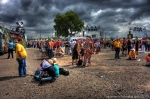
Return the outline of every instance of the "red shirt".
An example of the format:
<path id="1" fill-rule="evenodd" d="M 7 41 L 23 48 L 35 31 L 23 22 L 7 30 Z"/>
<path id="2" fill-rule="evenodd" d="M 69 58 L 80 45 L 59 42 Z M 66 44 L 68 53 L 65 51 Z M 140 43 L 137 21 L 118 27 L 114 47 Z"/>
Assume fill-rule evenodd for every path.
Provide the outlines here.
<path id="1" fill-rule="evenodd" d="M 150 62 L 150 56 L 148 54 L 145 59 L 146 59 L 146 63 L 149 62 Z"/>

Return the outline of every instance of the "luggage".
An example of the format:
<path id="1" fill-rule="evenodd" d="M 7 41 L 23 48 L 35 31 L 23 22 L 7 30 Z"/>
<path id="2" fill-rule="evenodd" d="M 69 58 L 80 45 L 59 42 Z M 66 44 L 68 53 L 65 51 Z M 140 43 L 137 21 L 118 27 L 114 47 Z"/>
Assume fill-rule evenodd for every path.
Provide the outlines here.
<path id="1" fill-rule="evenodd" d="M 64 68 L 59 68 L 59 72 L 60 74 L 68 76 L 69 75 L 69 71 L 64 70 Z"/>
<path id="2" fill-rule="evenodd" d="M 79 57 L 79 59 L 77 65 L 77 66 L 81 66 L 83 62 Z"/>

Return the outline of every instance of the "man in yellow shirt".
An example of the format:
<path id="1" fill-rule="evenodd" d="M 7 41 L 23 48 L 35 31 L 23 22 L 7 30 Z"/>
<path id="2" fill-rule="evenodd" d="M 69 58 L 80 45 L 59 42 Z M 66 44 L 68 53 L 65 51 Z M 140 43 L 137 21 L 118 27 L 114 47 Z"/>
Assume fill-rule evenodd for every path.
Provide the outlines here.
<path id="1" fill-rule="evenodd" d="M 119 39 L 117 38 L 115 42 L 114 43 L 115 55 L 115 59 L 120 59 L 120 55 L 119 57 L 121 47 L 121 43 Z"/>
<path id="2" fill-rule="evenodd" d="M 132 48 L 129 53 L 129 60 L 133 59 L 134 61 L 136 58 L 136 53 L 134 48 Z"/>
<path id="3" fill-rule="evenodd" d="M 23 42 L 23 40 L 24 39 L 20 38 L 19 37 L 18 42 L 16 46 L 16 59 L 19 65 L 18 69 L 19 77 L 25 77 L 26 75 L 26 60 L 27 54 L 25 49 L 23 45 L 22 46 Z"/>

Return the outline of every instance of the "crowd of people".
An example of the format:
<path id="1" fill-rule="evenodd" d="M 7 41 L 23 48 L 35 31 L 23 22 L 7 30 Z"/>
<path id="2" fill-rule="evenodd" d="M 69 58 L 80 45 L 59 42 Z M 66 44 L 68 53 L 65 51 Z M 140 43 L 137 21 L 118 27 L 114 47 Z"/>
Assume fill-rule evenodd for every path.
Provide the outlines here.
<path id="1" fill-rule="evenodd" d="M 92 56 L 94 53 L 97 54 L 100 52 L 101 48 L 106 49 L 104 48 L 108 47 L 113 51 L 115 51 L 114 59 L 120 59 L 120 52 L 122 52 L 122 55 L 127 56 L 129 60 L 136 60 L 139 53 L 139 49 L 141 49 L 141 52 L 144 53 L 150 50 L 150 39 L 144 39 L 146 38 L 140 39 L 139 40 L 137 36 L 135 39 L 126 38 L 122 38 L 122 39 L 117 38 L 113 40 L 102 40 L 98 39 L 94 40 L 93 38 L 89 37 L 85 38 L 87 39 L 74 39 L 70 41 L 59 40 L 55 40 L 51 39 L 43 41 L 42 40 L 38 41 L 33 40 L 27 42 L 28 47 L 38 48 L 41 53 L 42 62 L 41 65 L 41 70 L 46 71 L 48 71 L 49 75 L 51 75 L 53 79 L 52 78 L 52 82 L 56 80 L 56 79 L 59 75 L 59 67 L 56 63 L 56 59 L 55 58 L 56 56 L 60 56 L 62 57 L 65 55 L 71 55 L 72 57 L 72 65 L 76 65 L 79 66 L 79 60 L 81 61 L 80 66 L 91 66 L 92 64 Z M 10 56 L 15 46 L 16 58 L 19 66 L 18 69 L 18 73 L 20 77 L 25 77 L 27 73 L 26 72 L 26 60 L 27 54 L 25 49 L 23 45 L 23 39 L 19 38 L 16 44 L 11 41 L 8 42 L 8 58 L 10 58 Z M 145 57 L 146 65 L 149 66 L 150 66 L 150 53 L 147 53 L 149 54 Z M 13 59 L 13 55 L 12 53 L 12 57 Z M 48 61 L 47 59 L 46 57 L 48 57 Z"/>
<path id="2" fill-rule="evenodd" d="M 89 37 L 85 38 L 87 39 L 72 39 L 71 41 L 59 40 L 51 40 L 53 39 L 42 41 L 38 41 L 32 40 L 34 41 L 30 41 L 26 44 L 30 47 L 34 47 L 34 48 L 38 47 L 40 49 L 41 53 L 41 57 L 44 58 L 47 56 L 50 58 L 52 58 L 56 56 L 64 56 L 65 54 L 68 55 L 72 55 L 72 65 L 76 64 L 77 65 L 78 65 L 78 61 L 79 59 L 82 60 L 82 65 L 87 66 L 91 65 L 91 58 L 93 53 L 99 53 L 101 48 L 104 48 L 108 47 L 115 51 L 115 59 L 120 59 L 120 54 L 121 50 L 124 56 L 128 56 L 128 59 L 133 60 L 134 58 L 134 61 L 137 57 L 140 48 L 141 50 L 141 52 L 149 51 L 150 49 L 150 39 L 142 38 L 144 39 L 138 39 L 138 37 L 137 37 L 134 39 L 123 38 L 121 39 L 117 38 L 113 40 L 104 40 L 98 39 L 94 40 L 93 38 Z"/>
<path id="3" fill-rule="evenodd" d="M 122 54 L 129 57 L 127 58 L 130 60 L 136 60 L 139 53 L 139 49 L 141 49 L 141 52 L 144 53 L 147 51 L 150 51 L 150 38 L 148 39 L 144 38 L 140 39 L 139 40 L 137 36 L 135 39 L 129 39 L 131 38 L 127 39 L 128 38 L 118 39 L 118 38 L 114 40 L 112 46 L 113 46 L 112 49 L 115 50 L 115 59 L 120 59 L 120 51 L 122 51 Z M 150 66 L 150 53 L 148 53 L 148 54 L 145 58 L 146 64 L 144 65 L 149 66 Z"/>

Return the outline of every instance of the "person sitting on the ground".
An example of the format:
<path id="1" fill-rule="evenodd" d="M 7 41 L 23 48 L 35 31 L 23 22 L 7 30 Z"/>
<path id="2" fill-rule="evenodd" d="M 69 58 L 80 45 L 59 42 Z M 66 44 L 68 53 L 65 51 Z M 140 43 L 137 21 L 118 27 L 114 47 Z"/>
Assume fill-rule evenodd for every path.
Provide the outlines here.
<path id="1" fill-rule="evenodd" d="M 51 75 L 52 77 L 51 83 L 52 81 L 53 83 L 56 79 L 56 74 L 52 64 L 47 61 L 44 59 L 43 60 L 41 64 L 40 64 L 42 72 L 43 71 L 47 71 L 50 77 Z"/>
<path id="2" fill-rule="evenodd" d="M 132 48 L 129 53 L 129 60 L 136 60 L 136 53 L 134 48 Z"/>
<path id="3" fill-rule="evenodd" d="M 58 50 L 57 48 L 55 52 L 54 50 L 54 55 L 57 56 L 64 56 L 65 53 L 64 52 L 63 48 L 59 47 Z"/>
<path id="4" fill-rule="evenodd" d="M 55 71 L 56 75 L 56 77 L 59 77 L 60 76 L 59 71 L 59 66 L 58 66 L 56 58 L 51 58 L 53 59 L 49 59 L 48 62 L 49 62 L 54 65 L 53 66 L 53 67 Z"/>
<path id="5" fill-rule="evenodd" d="M 146 66 L 150 66 L 150 54 L 149 52 L 145 59 L 146 61 Z"/>

